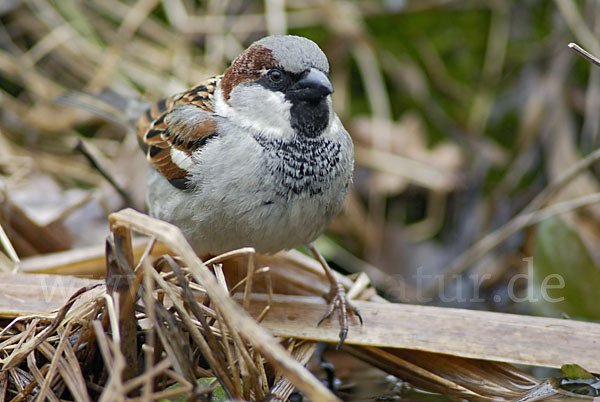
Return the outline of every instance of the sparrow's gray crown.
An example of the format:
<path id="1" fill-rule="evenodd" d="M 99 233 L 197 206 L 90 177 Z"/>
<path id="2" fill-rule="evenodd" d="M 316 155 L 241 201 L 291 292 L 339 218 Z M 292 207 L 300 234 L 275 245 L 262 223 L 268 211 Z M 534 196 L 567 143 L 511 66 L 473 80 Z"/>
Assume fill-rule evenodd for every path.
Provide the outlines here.
<path id="1" fill-rule="evenodd" d="M 270 50 L 275 61 L 288 72 L 295 73 L 301 73 L 311 68 L 315 68 L 327 74 L 329 73 L 329 66 L 327 58 L 320 48 L 312 41 L 306 38 L 292 35 L 275 35 L 263 38 L 253 43 L 251 47 L 258 45 Z"/>

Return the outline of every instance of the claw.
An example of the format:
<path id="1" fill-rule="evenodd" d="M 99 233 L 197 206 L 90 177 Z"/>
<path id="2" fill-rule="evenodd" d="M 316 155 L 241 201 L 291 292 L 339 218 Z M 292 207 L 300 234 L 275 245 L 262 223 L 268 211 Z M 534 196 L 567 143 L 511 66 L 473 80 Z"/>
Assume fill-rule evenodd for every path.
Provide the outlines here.
<path id="1" fill-rule="evenodd" d="M 320 324 L 330 317 L 335 310 L 335 306 L 336 307 L 334 303 L 330 303 L 327 311 L 319 321 L 318 320 L 317 326 L 320 326 Z"/>
<path id="2" fill-rule="evenodd" d="M 357 316 L 360 322 L 361 326 L 363 325 L 363 320 L 361 315 L 359 311 L 356 307 L 351 307 L 353 308 L 353 312 L 355 316 Z"/>
<path id="3" fill-rule="evenodd" d="M 346 328 L 342 328 L 339 333 L 339 341 L 337 345 L 336 346 L 336 350 L 340 350 L 343 344 L 348 332 L 348 329 Z"/>

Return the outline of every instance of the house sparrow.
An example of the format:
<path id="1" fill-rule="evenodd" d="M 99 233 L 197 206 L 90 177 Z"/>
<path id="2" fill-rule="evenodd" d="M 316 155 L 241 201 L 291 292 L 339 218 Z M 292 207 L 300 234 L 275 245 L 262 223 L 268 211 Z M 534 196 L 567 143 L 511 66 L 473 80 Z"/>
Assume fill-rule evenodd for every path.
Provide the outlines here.
<path id="1" fill-rule="evenodd" d="M 151 165 L 147 189 L 147 200 L 150 215 L 177 225 L 200 256 L 216 255 L 242 247 L 252 247 L 259 253 L 272 253 L 306 244 L 321 262 L 331 285 L 329 296 L 330 305 L 324 320 L 338 309 L 341 329 L 339 347 L 348 332 L 348 312 L 359 313 L 349 305 L 344 290 L 312 243 L 328 226 L 340 210 L 351 183 L 353 170 L 353 145 L 350 137 L 332 108 L 331 94 L 334 90 L 328 77 L 329 67 L 326 56 L 314 42 L 299 36 L 269 36 L 255 42 L 235 59 L 223 75 L 211 78 L 188 90 L 160 101 L 143 111 L 135 127 L 139 141 Z"/>

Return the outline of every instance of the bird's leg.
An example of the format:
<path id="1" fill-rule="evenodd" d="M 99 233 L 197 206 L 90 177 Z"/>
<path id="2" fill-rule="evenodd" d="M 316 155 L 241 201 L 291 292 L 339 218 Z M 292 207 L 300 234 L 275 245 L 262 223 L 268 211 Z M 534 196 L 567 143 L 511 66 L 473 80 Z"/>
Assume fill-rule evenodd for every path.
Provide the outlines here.
<path id="1" fill-rule="evenodd" d="M 338 318 L 340 327 L 339 342 L 336 347 L 337 350 L 341 347 L 348 333 L 348 319 L 349 313 L 353 314 L 358 317 L 362 326 L 363 321 L 358 309 L 351 304 L 347 299 L 346 292 L 342 284 L 338 282 L 328 264 L 312 242 L 307 246 L 315 258 L 319 261 L 323 268 L 327 278 L 330 283 L 330 291 L 326 297 L 329 303 L 328 309 L 324 316 L 319 321 L 317 325 L 320 325 L 323 321 L 331 316 L 334 311 L 338 310 Z"/>

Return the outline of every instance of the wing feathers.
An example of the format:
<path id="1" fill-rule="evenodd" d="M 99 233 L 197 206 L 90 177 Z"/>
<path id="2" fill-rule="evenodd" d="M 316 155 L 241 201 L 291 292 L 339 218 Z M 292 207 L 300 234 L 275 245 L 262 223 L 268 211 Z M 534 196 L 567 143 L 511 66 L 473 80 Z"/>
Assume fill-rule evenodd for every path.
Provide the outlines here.
<path id="1" fill-rule="evenodd" d="M 188 188 L 187 169 L 192 153 L 206 144 L 208 140 L 217 136 L 216 125 L 212 118 L 214 93 L 221 76 L 210 79 L 185 92 L 158 101 L 141 116 L 136 125 L 136 130 L 141 147 L 145 150 L 149 162 L 166 178 L 177 188 L 184 189 Z"/>

